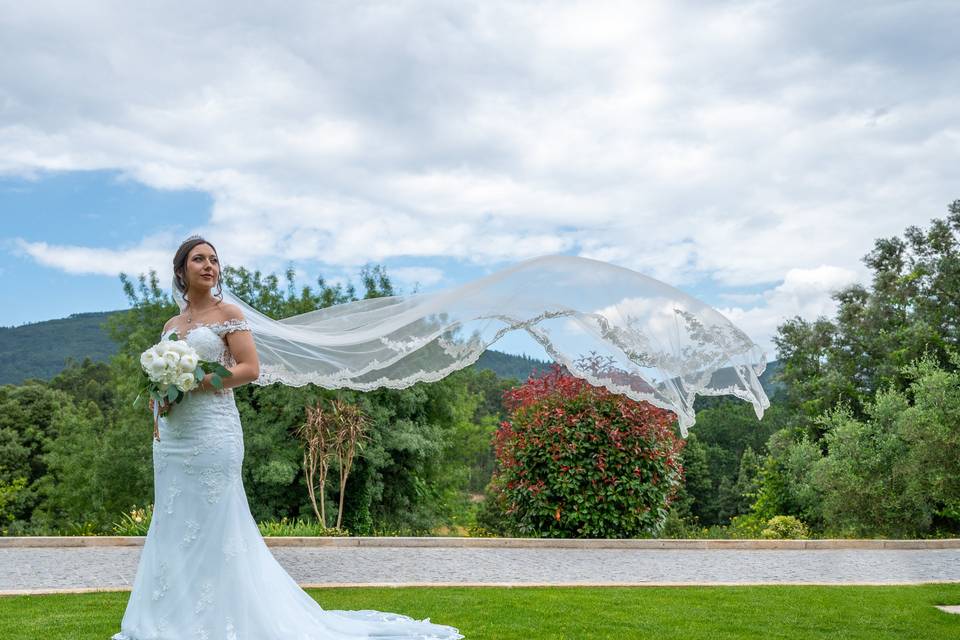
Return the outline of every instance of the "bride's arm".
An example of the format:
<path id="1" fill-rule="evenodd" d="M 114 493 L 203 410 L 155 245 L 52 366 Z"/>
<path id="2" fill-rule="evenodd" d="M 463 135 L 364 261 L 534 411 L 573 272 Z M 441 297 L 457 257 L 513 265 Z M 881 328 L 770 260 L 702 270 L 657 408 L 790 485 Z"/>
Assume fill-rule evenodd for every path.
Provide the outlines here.
<path id="1" fill-rule="evenodd" d="M 251 382 L 259 377 L 259 362 L 251 330 L 232 330 L 224 336 L 236 364 L 228 369 L 233 375 L 222 378 L 223 389 L 232 388 Z M 235 305 L 227 305 L 228 320 L 243 320 L 242 311 Z M 216 390 L 211 382 L 212 374 L 206 374 L 197 389 L 204 390 Z"/>

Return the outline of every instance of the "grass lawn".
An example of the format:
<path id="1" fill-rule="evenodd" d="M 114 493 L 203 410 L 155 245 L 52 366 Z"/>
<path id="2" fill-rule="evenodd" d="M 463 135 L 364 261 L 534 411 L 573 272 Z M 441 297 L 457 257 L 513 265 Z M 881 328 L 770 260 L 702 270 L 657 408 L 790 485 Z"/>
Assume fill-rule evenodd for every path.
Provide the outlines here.
<path id="1" fill-rule="evenodd" d="M 587 640 L 653 638 L 666 640 L 717 639 L 789 639 L 832 638 L 876 640 L 887 639 L 960 639 L 960 615 L 947 614 L 933 607 L 938 604 L 960 604 L 960 583 L 910 586 L 811 586 L 531 588 L 364 588 L 308 590 L 325 609 L 374 609 L 397 612 L 458 627 L 468 640 Z M 0 640 L 106 640 L 117 631 L 130 592 L 0 597 Z"/>

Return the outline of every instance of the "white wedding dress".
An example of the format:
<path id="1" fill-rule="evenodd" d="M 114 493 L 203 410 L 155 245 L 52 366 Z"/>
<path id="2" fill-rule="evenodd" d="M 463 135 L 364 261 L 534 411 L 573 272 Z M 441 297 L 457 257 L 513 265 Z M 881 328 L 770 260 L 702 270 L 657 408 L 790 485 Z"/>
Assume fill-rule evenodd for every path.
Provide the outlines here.
<path id="1" fill-rule="evenodd" d="M 242 428 L 232 389 L 191 393 L 159 420 L 160 441 L 153 440 L 155 495 L 153 514 L 120 630 L 110 640 L 340 640 L 373 638 L 384 640 L 463 639 L 455 628 L 396 614 L 369 610 L 351 611 L 325 610 L 290 577 L 268 549 L 251 514 L 240 475 L 244 451 Z M 245 319 L 195 326 L 184 338 L 204 360 L 218 361 L 228 367 L 236 364 L 223 337 L 229 332 L 250 329 Z"/>

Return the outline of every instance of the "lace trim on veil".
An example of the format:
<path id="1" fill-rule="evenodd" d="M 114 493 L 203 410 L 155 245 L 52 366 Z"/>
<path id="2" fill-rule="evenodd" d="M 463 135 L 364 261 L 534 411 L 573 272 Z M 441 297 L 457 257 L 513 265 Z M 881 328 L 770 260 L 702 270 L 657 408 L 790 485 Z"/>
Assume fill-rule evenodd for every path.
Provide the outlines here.
<path id="1" fill-rule="evenodd" d="M 294 373 L 282 365 L 260 364 L 260 375 L 253 383 L 262 386 L 278 382 L 297 387 L 313 384 L 326 388 L 348 388 L 366 392 L 379 388 L 403 389 L 420 382 L 433 382 L 477 362 L 488 346 L 512 331 L 523 329 L 537 341 L 554 361 L 564 366 L 574 375 L 592 384 L 640 401 L 646 401 L 660 408 L 677 413 L 681 432 L 684 438 L 695 421 L 693 407 L 696 395 L 731 395 L 754 404 L 758 418 L 762 418 L 763 410 L 770 406 L 767 397 L 762 394 L 759 408 L 757 394 L 746 389 L 759 386 L 759 377 L 766 369 L 766 361 L 760 361 L 756 367 L 738 364 L 735 368 L 740 384 L 712 388 L 708 384 L 713 372 L 706 372 L 699 376 L 699 384 L 687 385 L 685 393 L 666 399 L 654 393 L 639 391 L 630 385 L 616 382 L 616 377 L 624 372 L 615 366 L 613 358 L 584 357 L 573 359 L 554 346 L 548 334 L 537 329 L 536 325 L 546 319 L 572 316 L 576 312 L 546 312 L 530 319 L 517 322 L 499 314 L 494 318 L 510 323 L 498 330 L 487 344 L 459 344 L 445 340 L 439 335 L 406 341 L 382 340 L 397 353 L 386 361 L 372 360 L 367 366 L 357 370 L 345 370 L 332 374 L 321 374 L 317 372 Z M 400 378 L 381 377 L 361 383 L 356 378 L 398 362 L 434 339 L 455 361 L 445 367 L 434 369 L 422 369 Z M 646 352 L 634 350 L 631 340 L 623 340 L 623 331 L 610 325 L 603 316 L 596 316 L 597 323 L 605 327 L 604 338 L 617 345 L 634 363 L 652 365 L 663 364 Z"/>

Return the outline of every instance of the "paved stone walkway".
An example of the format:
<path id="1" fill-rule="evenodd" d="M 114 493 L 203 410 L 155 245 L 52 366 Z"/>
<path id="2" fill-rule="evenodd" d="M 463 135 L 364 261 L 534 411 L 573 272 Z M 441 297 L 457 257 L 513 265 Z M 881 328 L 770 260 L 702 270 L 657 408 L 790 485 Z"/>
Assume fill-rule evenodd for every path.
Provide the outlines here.
<path id="1" fill-rule="evenodd" d="M 818 550 L 722 550 L 456 548 L 377 548 L 271 547 L 271 552 L 298 583 L 305 586 L 363 585 L 472 585 L 613 584 L 636 585 L 669 584 L 884 584 L 938 582 L 960 582 L 960 549 L 910 550 L 872 550 L 850 549 Z M 0 593 L 56 591 L 81 588 L 130 589 L 142 547 L 0 548 Z"/>

